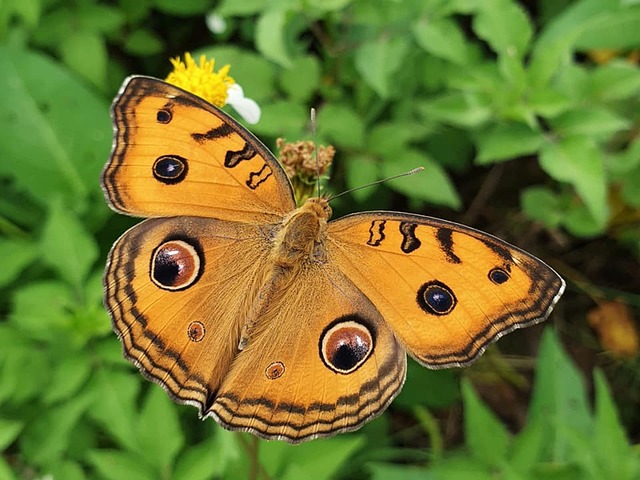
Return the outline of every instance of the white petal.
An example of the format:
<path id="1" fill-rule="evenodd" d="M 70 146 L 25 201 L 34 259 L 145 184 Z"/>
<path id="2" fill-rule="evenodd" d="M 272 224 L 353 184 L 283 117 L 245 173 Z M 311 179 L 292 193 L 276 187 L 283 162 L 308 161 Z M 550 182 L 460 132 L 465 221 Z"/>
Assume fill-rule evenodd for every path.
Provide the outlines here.
<path id="1" fill-rule="evenodd" d="M 244 97 L 244 93 L 242 87 L 237 84 L 232 84 L 227 91 L 228 96 L 227 103 L 233 107 L 244 120 L 251 124 L 255 124 L 259 122 L 261 115 L 261 111 L 259 105 L 252 99 Z"/>
<path id="2" fill-rule="evenodd" d="M 220 34 L 225 32 L 227 25 L 225 19 L 221 16 L 213 12 L 211 12 L 206 15 L 205 20 L 207 27 L 212 33 L 216 34 Z"/>

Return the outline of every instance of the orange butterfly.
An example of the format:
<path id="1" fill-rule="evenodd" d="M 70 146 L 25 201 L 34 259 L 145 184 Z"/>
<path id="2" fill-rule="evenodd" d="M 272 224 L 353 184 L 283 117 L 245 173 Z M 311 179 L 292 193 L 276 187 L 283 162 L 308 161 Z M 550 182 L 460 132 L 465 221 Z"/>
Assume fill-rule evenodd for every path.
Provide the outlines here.
<path id="1" fill-rule="evenodd" d="M 102 185 L 109 205 L 118 212 L 150 218 L 130 229 L 115 243 L 109 255 L 105 277 L 105 302 L 127 356 L 147 377 L 163 386 L 174 400 L 196 406 L 202 416 L 210 416 L 226 428 L 294 443 L 356 429 L 382 412 L 402 388 L 406 371 L 406 351 L 427 368 L 444 368 L 471 364 L 490 343 L 512 330 L 545 320 L 565 288 L 564 280 L 542 261 L 492 236 L 458 224 L 415 214 L 381 211 L 357 213 L 330 222 L 331 210 L 327 198 L 311 198 L 297 209 L 289 178 L 265 146 L 232 118 L 200 98 L 160 80 L 138 76 L 127 78 L 112 108 L 116 136 L 111 157 L 102 174 Z"/>

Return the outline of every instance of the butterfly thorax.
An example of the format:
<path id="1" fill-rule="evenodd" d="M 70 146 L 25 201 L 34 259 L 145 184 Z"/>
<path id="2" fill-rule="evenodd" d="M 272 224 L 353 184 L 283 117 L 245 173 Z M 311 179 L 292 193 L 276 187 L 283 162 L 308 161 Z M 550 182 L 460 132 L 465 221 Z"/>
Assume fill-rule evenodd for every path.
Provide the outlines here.
<path id="1" fill-rule="evenodd" d="M 275 268 L 281 268 L 287 270 L 294 270 L 301 267 L 309 262 L 322 262 L 325 256 L 323 247 L 327 234 L 327 223 L 332 213 L 327 199 L 323 197 L 314 197 L 308 199 L 303 205 L 289 214 L 284 220 L 281 229 L 276 237 L 272 254 L 272 261 Z"/>

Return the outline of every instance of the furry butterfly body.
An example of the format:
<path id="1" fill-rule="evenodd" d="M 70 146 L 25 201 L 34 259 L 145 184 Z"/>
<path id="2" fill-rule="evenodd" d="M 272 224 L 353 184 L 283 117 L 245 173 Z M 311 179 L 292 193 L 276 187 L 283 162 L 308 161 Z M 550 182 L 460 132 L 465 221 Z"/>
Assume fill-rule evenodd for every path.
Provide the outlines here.
<path id="1" fill-rule="evenodd" d="M 108 203 L 118 212 L 150 218 L 131 228 L 115 243 L 109 255 L 105 276 L 105 301 L 126 355 L 147 377 L 163 386 L 174 400 L 196 406 L 202 416 L 211 416 L 226 428 L 295 443 L 354 429 L 383 412 L 404 385 L 407 352 L 430 369 L 471 364 L 492 341 L 515 329 L 545 320 L 564 290 L 564 281 L 542 261 L 492 236 L 461 225 L 419 215 L 394 212 L 362 212 L 331 221 L 331 209 L 326 198 L 312 198 L 297 208 L 290 182 L 274 157 L 256 138 L 226 114 L 197 97 L 164 82 L 146 77 L 129 77 L 112 107 L 115 137 L 111 159 L 103 171 L 102 184 Z"/>

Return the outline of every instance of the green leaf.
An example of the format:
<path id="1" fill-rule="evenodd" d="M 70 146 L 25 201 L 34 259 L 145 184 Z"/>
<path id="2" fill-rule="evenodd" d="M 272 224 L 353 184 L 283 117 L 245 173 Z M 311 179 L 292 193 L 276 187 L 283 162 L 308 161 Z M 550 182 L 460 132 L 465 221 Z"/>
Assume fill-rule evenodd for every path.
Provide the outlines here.
<path id="1" fill-rule="evenodd" d="M 385 463 L 370 463 L 367 466 L 372 475 L 371 480 L 394 480 L 398 479 L 407 480 L 427 480 L 430 475 L 429 471 L 424 467 L 408 466 L 402 466 Z"/>
<path id="2" fill-rule="evenodd" d="M 70 311 L 74 305 L 72 294 L 68 286 L 59 281 L 45 281 L 41 282 L 32 282 L 16 291 L 13 300 L 13 310 L 10 316 L 11 322 L 22 330 L 29 333 L 30 337 L 34 339 L 49 341 L 60 335 L 61 330 L 68 328 L 71 323 L 71 316 Z"/>
<path id="3" fill-rule="evenodd" d="M 13 240 L 0 238 L 0 249 L 3 258 L 2 263 L 2 269 L 0 269 L 0 286 L 5 286 L 12 282 L 27 266 L 33 262 L 38 252 L 36 245 L 29 241 L 23 240 Z"/>
<path id="4" fill-rule="evenodd" d="M 91 389 L 95 391 L 94 404 L 89 413 L 120 445 L 130 451 L 136 452 L 140 451 L 135 425 L 136 400 L 140 387 L 140 379 L 130 371 L 106 371 L 102 369 L 93 374 Z"/>
<path id="5" fill-rule="evenodd" d="M 576 42 L 577 49 L 581 50 L 604 49 L 629 49 L 636 48 L 640 43 L 640 30 L 637 28 L 640 23 L 640 8 L 610 8 L 598 18 L 598 21 L 589 22 L 588 26 L 581 33 Z"/>
<path id="6" fill-rule="evenodd" d="M 606 107 L 596 106 L 590 107 L 582 107 L 574 108 L 550 120 L 550 124 L 557 133 L 564 136 L 580 135 L 604 137 L 625 129 L 630 128 L 630 122 L 626 119 Z"/>
<path id="7" fill-rule="evenodd" d="M 160 10 L 171 15 L 182 16 L 187 16 L 204 13 L 211 8 L 211 2 L 208 0 L 182 0 L 178 1 L 170 0 L 153 0 L 156 7 Z"/>
<path id="8" fill-rule="evenodd" d="M 382 177 L 387 177 L 408 171 L 420 166 L 426 168 L 422 172 L 386 183 L 387 187 L 404 194 L 410 198 L 422 200 L 433 204 L 442 205 L 457 209 L 461 207 L 461 201 L 446 171 L 424 153 L 413 149 L 409 149 L 400 153 L 395 159 L 382 163 Z"/>
<path id="9" fill-rule="evenodd" d="M 548 229 L 556 228 L 561 222 L 564 217 L 564 209 L 561 200 L 551 191 L 545 187 L 537 186 L 525 189 L 521 195 L 521 202 L 522 208 L 529 218 L 539 221 L 544 224 Z"/>
<path id="10" fill-rule="evenodd" d="M 462 394 L 464 409 L 464 423 L 466 444 L 474 457 L 490 467 L 497 467 L 506 457 L 510 442 L 510 436 L 503 424 L 487 406 L 483 404 L 475 392 L 469 380 L 465 378 L 462 382 Z"/>
<path id="11" fill-rule="evenodd" d="M 257 20 L 255 38 L 257 48 L 265 57 L 285 68 L 291 68 L 293 64 L 287 46 L 286 36 L 287 22 L 287 15 L 285 10 L 273 10 L 264 12 Z"/>
<path id="12" fill-rule="evenodd" d="M 106 89 L 107 60 L 107 51 L 103 37 L 91 31 L 78 30 L 71 33 L 63 39 L 59 46 L 64 63 L 72 70 L 79 74 L 101 90 Z"/>
<path id="13" fill-rule="evenodd" d="M 351 147 L 356 148 L 364 145 L 364 134 L 365 126 L 360 116 L 347 105 L 343 104 L 326 103 L 319 111 L 317 116 L 318 130 L 319 135 L 331 142 L 335 142 L 338 149 Z"/>
<path id="14" fill-rule="evenodd" d="M 544 462 L 543 453 L 546 447 L 547 437 L 545 424 L 541 422 L 532 422 L 527 423 L 526 428 L 522 431 L 513 439 L 512 446 L 509 456 L 509 462 L 512 467 L 522 474 L 527 474 L 537 465 Z"/>
<path id="15" fill-rule="evenodd" d="M 0 174 L 12 177 L 17 186 L 46 207 L 54 197 L 62 197 L 68 205 L 73 205 L 79 209 L 86 203 L 88 194 L 97 190 L 97 180 L 110 148 L 112 132 L 109 119 L 107 103 L 65 70 L 44 56 L 23 50 L 0 47 L 0 89 L 4 94 L 4 100 L 0 104 L 0 158 L 13 160 L 0 162 Z"/>
<path id="16" fill-rule="evenodd" d="M 566 138 L 555 143 L 549 142 L 542 147 L 540 158 L 540 165 L 549 175 L 557 180 L 572 184 L 592 215 L 597 225 L 604 226 L 607 221 L 609 213 L 606 195 L 606 181 L 601 152 L 591 138 L 579 136 Z"/>
<path id="17" fill-rule="evenodd" d="M 488 43 L 496 53 L 522 59 L 528 50 L 528 45 L 533 34 L 533 30 L 530 20 L 524 10 L 515 2 L 508 0 L 484 0 L 479 6 L 478 12 L 473 21 L 473 28 L 477 35 Z"/>
<path id="18" fill-rule="evenodd" d="M 435 408 L 443 408 L 450 405 L 459 398 L 459 384 L 457 375 L 451 370 L 432 370 L 425 368 L 413 361 L 408 362 L 407 380 L 402 390 L 398 396 L 394 401 L 394 406 L 411 409 L 416 405 L 424 405 Z M 430 388 L 424 388 L 427 384 Z"/>
<path id="19" fill-rule="evenodd" d="M 297 58 L 293 61 L 291 69 L 287 70 L 283 70 L 280 76 L 280 82 L 283 88 L 293 100 L 298 101 L 302 103 L 307 102 L 318 88 L 320 83 L 320 64 L 316 57 L 307 56 Z"/>
<path id="20" fill-rule="evenodd" d="M 620 480 L 631 480 L 639 478 L 640 472 L 640 458 L 633 455 L 626 437 L 625 431 L 620 422 L 619 417 L 604 376 L 601 371 L 595 370 L 594 377 L 596 404 L 594 431 L 591 438 L 594 452 L 601 472 L 601 478 L 608 478 Z"/>
<path id="21" fill-rule="evenodd" d="M 177 407 L 168 397 L 166 393 L 158 385 L 153 385 L 149 390 L 137 421 L 136 429 L 142 455 L 146 458 L 151 465 L 155 465 L 162 471 L 173 463 L 177 454 L 184 445 L 184 436 L 177 417 Z"/>
<path id="22" fill-rule="evenodd" d="M 91 358 L 84 352 L 75 352 L 71 351 L 66 354 L 54 368 L 50 386 L 43 394 L 43 399 L 44 403 L 49 405 L 61 400 L 67 400 L 76 393 L 89 377 L 91 373 Z"/>
<path id="23" fill-rule="evenodd" d="M 592 423 L 583 381 L 578 371 L 562 349 L 555 333 L 552 328 L 547 328 L 544 332 L 538 358 L 533 393 L 528 416 L 528 424 L 525 428 L 525 433 L 531 428 L 540 428 L 538 424 L 542 424 L 545 433 L 544 450 L 542 457 L 548 462 L 567 462 L 573 459 L 570 443 L 566 436 L 565 431 L 576 432 L 584 436 L 589 435 Z"/>
<path id="24" fill-rule="evenodd" d="M 492 116 L 492 112 L 488 100 L 480 95 L 472 93 L 445 93 L 427 102 L 424 102 L 418 106 L 422 114 L 429 121 L 439 121 L 465 128 L 473 128 L 481 126 L 487 122 Z"/>
<path id="25" fill-rule="evenodd" d="M 357 154 L 351 155 L 345 160 L 344 164 L 346 176 L 346 185 L 348 189 L 357 188 L 374 182 L 379 179 L 379 168 L 374 158 L 370 156 Z M 351 193 L 357 200 L 362 201 L 374 194 L 376 188 L 364 188 Z"/>
<path id="26" fill-rule="evenodd" d="M 0 451 L 5 451 L 17 438 L 20 433 L 24 427 L 24 422 L 16 420 L 4 419 L 0 417 Z"/>
<path id="27" fill-rule="evenodd" d="M 42 236 L 41 245 L 43 259 L 58 272 L 60 276 L 80 291 L 84 282 L 98 256 L 98 248 L 95 241 L 69 209 L 63 206 L 61 202 L 53 202 Z"/>
<path id="28" fill-rule="evenodd" d="M 471 59 L 471 55 L 466 38 L 457 23 L 448 18 L 433 19 L 426 17 L 422 17 L 412 25 L 412 33 L 418 45 L 427 52 L 435 56 L 452 62 L 461 65 L 466 65 L 470 63 Z"/>
<path id="29" fill-rule="evenodd" d="M 87 478 L 81 465 L 73 461 L 65 460 L 55 462 L 47 468 L 48 472 L 54 479 L 75 480 L 84 480 Z"/>
<path id="30" fill-rule="evenodd" d="M 222 0 L 215 12 L 223 17 L 228 16 L 246 16 L 256 14 L 266 9 L 268 3 L 264 0 L 243 0 L 241 3 L 236 0 Z"/>
<path id="31" fill-rule="evenodd" d="M 28 462 L 38 465 L 42 465 L 57 460 L 63 456 L 68 446 L 71 431 L 76 425 L 85 411 L 92 405 L 93 400 L 91 394 L 85 394 L 74 398 L 58 406 L 47 409 L 41 412 L 34 422 L 28 425 L 20 438 L 20 444 L 21 450 Z"/>
<path id="32" fill-rule="evenodd" d="M 563 225 L 571 234 L 577 237 L 593 237 L 604 233 L 606 226 L 594 218 L 592 212 L 583 204 L 571 206 L 571 209 L 567 210 L 563 219 Z"/>
<path id="33" fill-rule="evenodd" d="M 355 65 L 356 69 L 366 83 L 382 98 L 386 98 L 390 95 L 393 84 L 393 75 L 402 67 L 409 49 L 409 45 L 408 41 L 405 37 L 395 36 L 384 36 L 372 41 L 362 43 L 355 51 Z"/>
<path id="34" fill-rule="evenodd" d="M 516 157 L 536 153 L 544 141 L 544 136 L 541 131 L 533 130 L 526 125 L 519 123 L 506 123 L 494 125 L 487 130 L 485 130 L 476 135 L 478 152 L 477 161 L 478 164 L 488 164 L 500 161 L 512 159 Z"/>
<path id="35" fill-rule="evenodd" d="M 213 478 L 224 478 L 229 477 L 227 467 L 231 462 L 240 460 L 243 456 L 242 448 L 238 441 L 238 436 L 234 433 L 217 427 L 212 427 L 209 438 L 197 445 L 191 446 L 177 458 L 172 480 L 207 480 Z"/>
<path id="36" fill-rule="evenodd" d="M 158 471 L 141 460 L 139 455 L 115 450 L 93 450 L 88 453 L 88 460 L 97 470 L 104 479 L 111 480 L 133 479 L 140 480 L 156 480 L 161 477 Z"/>
<path id="37" fill-rule="evenodd" d="M 139 56 L 148 56 L 160 53 L 164 50 L 165 46 L 162 38 L 152 31 L 139 28 L 132 31 L 127 37 L 124 43 L 124 49 L 131 54 Z"/>
<path id="38" fill-rule="evenodd" d="M 44 354 L 34 355 L 34 347 L 32 344 L 31 346 L 12 349 L 11 354 L 0 363 L 0 400 L 8 399 L 13 403 L 17 405 L 23 404 L 39 396 L 42 391 L 43 385 L 46 385 L 49 379 L 50 369 L 48 356 Z"/>
<path id="39" fill-rule="evenodd" d="M 589 77 L 589 93 L 592 98 L 597 98 L 603 101 L 608 102 L 615 100 L 622 100 L 632 97 L 636 97 L 640 92 L 640 69 L 626 61 L 614 60 L 595 69 Z"/>
<path id="40" fill-rule="evenodd" d="M 4 457 L 0 457 L 0 479 L 3 480 L 16 480 L 17 478 L 9 465 L 4 459 Z"/>
<path id="41" fill-rule="evenodd" d="M 622 189 L 622 196 L 627 204 L 633 207 L 640 208 L 640 167 L 628 173 L 621 179 Z"/>

